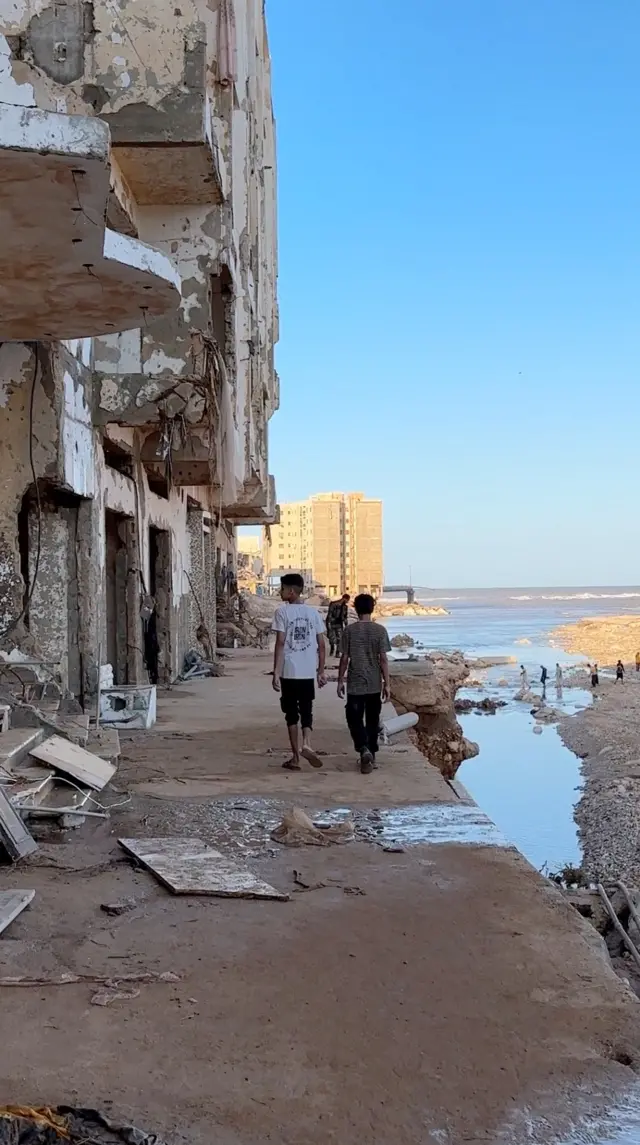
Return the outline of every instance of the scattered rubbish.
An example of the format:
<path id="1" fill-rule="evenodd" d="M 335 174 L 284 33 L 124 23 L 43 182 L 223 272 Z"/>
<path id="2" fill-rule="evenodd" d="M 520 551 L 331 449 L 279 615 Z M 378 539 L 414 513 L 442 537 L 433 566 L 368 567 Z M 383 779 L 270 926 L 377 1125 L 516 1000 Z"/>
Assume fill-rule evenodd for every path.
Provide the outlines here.
<path id="1" fill-rule="evenodd" d="M 186 681 L 192 679 L 211 677 L 218 677 L 224 675 L 224 666 L 211 659 L 207 659 L 199 652 L 195 649 L 191 649 L 185 655 L 183 665 L 183 670 L 177 678 L 178 681 Z"/>
<path id="2" fill-rule="evenodd" d="M 382 850 L 387 853 L 405 853 L 405 848 L 398 844 L 390 844 L 382 847 Z"/>
<path id="3" fill-rule="evenodd" d="M 271 833 L 271 839 L 283 845 L 296 847 L 306 845 L 325 846 L 350 842 L 354 839 L 355 831 L 353 820 L 348 818 L 332 824 L 326 825 L 315 824 L 302 809 L 295 807 L 285 813 L 281 822 Z"/>
<path id="4" fill-rule="evenodd" d="M 343 886 L 343 893 L 348 895 L 359 896 L 365 896 L 366 892 L 358 886 Z"/>
<path id="5" fill-rule="evenodd" d="M 10 924 L 32 901 L 35 895 L 35 890 L 11 890 L 0 892 L 0 933 L 2 933 Z"/>
<path id="6" fill-rule="evenodd" d="M 8 976 L 0 977 L 0 986 L 7 987 L 28 987 L 61 986 L 84 983 L 101 984 L 110 988 L 118 988 L 121 983 L 128 982 L 143 983 L 147 984 L 159 982 L 168 983 L 176 983 L 181 981 L 181 976 L 171 971 L 160 972 L 148 971 L 141 971 L 108 976 L 67 972 L 56 976 L 48 977 Z"/>
<path id="7" fill-rule="evenodd" d="M 100 909 L 109 915 L 118 916 L 136 908 L 138 901 L 134 898 L 125 898 L 111 903 L 104 903 L 100 905 Z"/>
<path id="8" fill-rule="evenodd" d="M 114 728 L 147 730 L 156 723 L 156 685 L 148 685 L 119 686 L 102 689 L 100 695 L 100 723 Z"/>
<path id="9" fill-rule="evenodd" d="M 158 1136 L 130 1126 L 119 1125 L 95 1110 L 87 1109 L 76 1109 L 65 1106 L 38 1108 L 29 1106 L 5 1105 L 0 1108 L 0 1145 L 53 1145 L 85 1145 L 90 1142 L 94 1145 L 165 1145 Z"/>
<path id="10" fill-rule="evenodd" d="M 324 882 L 308 883 L 302 878 L 302 873 L 294 869 L 293 874 L 295 884 L 299 891 L 306 891 L 326 888 L 327 884 Z"/>
<path id="11" fill-rule="evenodd" d="M 95 790 L 101 790 L 114 776 L 116 769 L 110 762 L 59 736 L 52 736 L 30 750 L 31 755 Z"/>
<path id="12" fill-rule="evenodd" d="M 10 859 L 14 862 L 31 854 L 37 849 L 37 844 L 31 835 L 20 817 L 11 805 L 4 792 L 0 788 L 0 839 Z"/>
<path id="13" fill-rule="evenodd" d="M 152 872 L 160 882 L 175 894 L 206 894 L 223 897 L 260 898 L 288 901 L 289 895 L 279 891 L 253 874 L 249 869 L 240 866 L 197 838 L 170 838 L 142 839 L 120 839 L 118 844 Z"/>
<path id="14" fill-rule="evenodd" d="M 140 996 L 140 989 L 132 989 L 127 991 L 119 989 L 102 988 L 93 994 L 90 1000 L 91 1004 L 104 1007 L 111 1005 L 115 1000 L 132 1000 Z"/>

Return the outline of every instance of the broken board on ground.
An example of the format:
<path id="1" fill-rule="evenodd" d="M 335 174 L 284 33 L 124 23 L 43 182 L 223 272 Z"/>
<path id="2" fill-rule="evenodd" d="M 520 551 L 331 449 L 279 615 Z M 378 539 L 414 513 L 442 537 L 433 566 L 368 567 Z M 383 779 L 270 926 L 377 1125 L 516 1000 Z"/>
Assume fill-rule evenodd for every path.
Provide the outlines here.
<path id="1" fill-rule="evenodd" d="M 54 735 L 29 750 L 32 756 L 94 790 L 101 790 L 114 776 L 116 769 L 110 762 L 92 753 L 84 748 L 61 737 Z"/>
<path id="2" fill-rule="evenodd" d="M 2 790 L 0 790 L 0 840 L 12 861 L 16 861 L 27 856 L 37 850 L 37 844 L 25 826 L 21 818 L 12 806 Z"/>
<path id="3" fill-rule="evenodd" d="M 0 892 L 0 933 L 6 929 L 9 925 L 32 901 L 35 895 L 35 890 L 10 890 Z"/>
<path id="4" fill-rule="evenodd" d="M 119 844 L 148 869 L 174 894 L 198 894 L 225 897 L 274 899 L 284 901 L 289 900 L 289 895 L 279 891 L 257 877 L 248 869 L 240 866 L 198 839 L 178 837 L 142 839 L 120 839 Z"/>

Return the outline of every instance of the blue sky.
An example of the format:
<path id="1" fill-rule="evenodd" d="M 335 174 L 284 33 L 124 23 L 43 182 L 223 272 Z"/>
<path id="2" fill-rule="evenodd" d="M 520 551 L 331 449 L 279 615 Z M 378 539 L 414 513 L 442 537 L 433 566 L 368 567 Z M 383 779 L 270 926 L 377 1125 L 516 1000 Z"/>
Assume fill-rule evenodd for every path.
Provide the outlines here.
<path id="1" fill-rule="evenodd" d="M 281 336 L 277 354 L 282 390 L 281 408 L 270 424 L 271 468 L 281 502 L 329 489 L 359 489 L 385 500 L 385 576 L 425 585 L 631 584 L 640 581 L 640 456 L 640 151 L 637 126 L 640 119 L 640 3 L 632 0 L 401 0 L 267 0 L 278 145 Z"/>

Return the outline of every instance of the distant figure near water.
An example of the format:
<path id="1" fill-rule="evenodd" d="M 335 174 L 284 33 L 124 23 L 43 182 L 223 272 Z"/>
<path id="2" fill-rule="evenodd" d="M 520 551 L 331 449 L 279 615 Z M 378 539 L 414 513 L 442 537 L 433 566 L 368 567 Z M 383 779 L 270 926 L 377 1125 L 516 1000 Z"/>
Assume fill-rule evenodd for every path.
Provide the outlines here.
<path id="1" fill-rule="evenodd" d="M 555 674 L 555 684 L 557 689 L 562 689 L 563 683 L 563 676 L 562 669 L 559 663 L 556 663 Z"/>
<path id="2" fill-rule="evenodd" d="M 544 690 L 546 686 L 548 678 L 548 671 L 545 665 L 541 665 L 541 673 L 540 682 Z"/>
<path id="3" fill-rule="evenodd" d="M 522 664 L 520 667 L 520 683 L 522 691 L 529 691 L 529 683 L 528 674 L 526 669 Z"/>
<path id="4" fill-rule="evenodd" d="M 635 655 L 635 668 L 636 672 L 640 672 L 640 651 L 637 651 Z"/>
<path id="5" fill-rule="evenodd" d="M 621 660 L 619 659 L 616 665 L 616 683 L 620 682 L 623 683 L 624 681 L 624 666 Z"/>
<path id="6" fill-rule="evenodd" d="M 588 665 L 588 669 L 590 670 L 591 674 L 591 682 L 592 690 L 599 686 L 599 681 L 598 664 L 594 663 L 593 665 Z"/>

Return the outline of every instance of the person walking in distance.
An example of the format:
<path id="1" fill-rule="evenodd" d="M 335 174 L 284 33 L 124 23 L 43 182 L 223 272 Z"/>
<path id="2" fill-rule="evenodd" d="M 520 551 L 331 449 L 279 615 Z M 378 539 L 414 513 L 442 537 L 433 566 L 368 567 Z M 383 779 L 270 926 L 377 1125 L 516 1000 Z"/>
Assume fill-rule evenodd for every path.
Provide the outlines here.
<path id="1" fill-rule="evenodd" d="M 348 608 L 350 597 L 349 593 L 344 593 L 340 600 L 332 602 L 329 606 L 326 623 L 327 627 L 327 635 L 330 647 L 330 656 L 340 656 L 342 648 L 342 638 L 348 622 Z"/>
<path id="2" fill-rule="evenodd" d="M 617 682 L 624 683 L 624 673 L 625 671 L 623 663 L 619 658 L 616 665 L 616 672 L 615 681 L 617 685 Z"/>
<path id="3" fill-rule="evenodd" d="M 375 758 L 378 748 L 378 736 L 382 701 L 389 698 L 389 672 L 387 655 L 391 647 L 386 628 L 372 620 L 375 604 L 374 598 L 368 594 L 359 594 L 353 603 L 359 620 L 345 628 L 343 639 L 337 689 L 339 698 L 345 697 L 345 675 L 347 700 L 345 709 L 347 722 L 355 748 L 360 757 L 360 769 L 362 774 L 370 774 L 375 766 Z"/>
<path id="4" fill-rule="evenodd" d="M 555 686 L 558 691 L 562 690 L 563 684 L 563 674 L 562 669 L 559 663 L 556 663 L 555 674 Z"/>
<path id="5" fill-rule="evenodd" d="M 635 667 L 636 673 L 640 672 L 640 651 L 637 651 L 635 655 Z"/>
<path id="6" fill-rule="evenodd" d="M 520 667 L 520 681 L 521 691 L 525 692 L 529 690 L 529 683 L 528 674 L 526 669 L 522 664 Z"/>
<path id="7" fill-rule="evenodd" d="M 543 696 L 546 692 L 546 688 L 548 677 L 548 671 L 545 665 L 541 665 L 541 674 L 540 681 L 542 688 Z"/>
<path id="8" fill-rule="evenodd" d="M 282 576 L 280 593 L 283 603 L 274 614 L 272 630 L 276 635 L 272 684 L 275 691 L 280 693 L 280 704 L 285 717 L 293 756 L 282 765 L 287 770 L 301 770 L 301 756 L 316 768 L 322 767 L 322 761 L 311 747 L 311 736 L 313 725 L 313 704 L 315 697 L 315 681 L 321 689 L 326 684 L 324 625 L 322 618 L 317 610 L 301 602 L 304 581 L 300 574 L 293 573 Z M 300 740 L 300 723 L 302 727 L 302 744 Z"/>
<path id="9" fill-rule="evenodd" d="M 591 667 L 591 683 L 592 689 L 598 688 L 599 683 L 599 679 L 598 664 L 594 663 Z"/>

